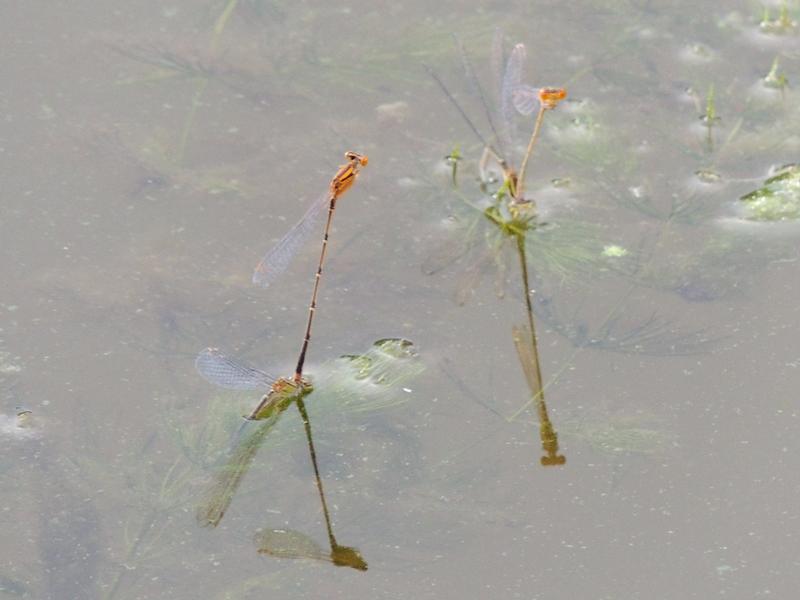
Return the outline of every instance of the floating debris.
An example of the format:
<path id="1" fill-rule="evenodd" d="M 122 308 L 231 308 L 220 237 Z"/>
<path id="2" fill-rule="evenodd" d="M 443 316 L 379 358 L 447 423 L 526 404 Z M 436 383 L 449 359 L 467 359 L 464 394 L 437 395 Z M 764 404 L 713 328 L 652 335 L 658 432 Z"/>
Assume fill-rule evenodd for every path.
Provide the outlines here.
<path id="1" fill-rule="evenodd" d="M 783 167 L 774 175 L 766 180 L 762 187 L 741 197 L 744 218 L 751 221 L 771 222 L 795 220 L 800 218 L 800 165 L 791 164 Z"/>
<path id="2" fill-rule="evenodd" d="M 0 414 L 0 438 L 23 439 L 29 439 L 39 437 L 40 431 L 38 427 L 31 411 L 26 409 L 17 409 L 16 413 L 12 416 L 10 415 Z"/>
<path id="3" fill-rule="evenodd" d="M 694 172 L 698 180 L 702 182 L 707 184 L 718 183 L 722 178 L 720 174 L 712 170 L 708 169 L 701 169 Z"/>
<path id="4" fill-rule="evenodd" d="M 409 106 L 407 102 L 403 101 L 394 102 L 381 104 L 375 107 L 376 115 L 379 123 L 386 124 L 400 124 L 406 120 L 408 114 Z"/>
<path id="5" fill-rule="evenodd" d="M 629 253 L 627 249 L 621 246 L 617 245 L 607 245 L 603 248 L 602 255 L 611 258 L 619 258 L 627 256 Z"/>

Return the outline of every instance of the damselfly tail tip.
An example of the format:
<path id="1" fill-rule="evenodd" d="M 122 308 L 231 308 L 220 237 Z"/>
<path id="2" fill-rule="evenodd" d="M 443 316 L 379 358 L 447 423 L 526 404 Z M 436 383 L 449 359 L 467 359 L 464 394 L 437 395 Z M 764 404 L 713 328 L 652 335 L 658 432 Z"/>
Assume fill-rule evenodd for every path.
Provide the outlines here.
<path id="1" fill-rule="evenodd" d="M 262 261 L 257 265 L 255 269 L 251 280 L 254 285 L 264 288 L 268 287 L 271 281 L 270 270 L 266 267 Z"/>

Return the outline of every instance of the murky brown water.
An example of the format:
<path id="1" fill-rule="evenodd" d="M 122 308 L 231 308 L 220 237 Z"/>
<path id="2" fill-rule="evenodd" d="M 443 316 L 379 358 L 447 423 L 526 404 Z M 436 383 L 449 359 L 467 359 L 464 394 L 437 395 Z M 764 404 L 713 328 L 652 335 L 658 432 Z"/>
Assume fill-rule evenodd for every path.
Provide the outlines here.
<path id="1" fill-rule="evenodd" d="M 797 160 L 800 50 L 799 8 L 790 2 L 781 33 L 760 31 L 761 8 L 750 4 L 642 3 L 301 3 L 242 0 L 213 2 L 19 3 L 2 11 L 4 91 L 0 95 L 3 183 L 0 204 L 0 415 L 0 597 L 42 599 L 279 598 L 792 598 L 798 584 L 797 386 L 800 380 L 798 223 L 747 222 L 736 205 L 776 168 Z M 339 554 L 331 550 L 299 412 L 289 409 L 257 450 L 219 526 L 201 529 L 194 517 L 211 467 L 239 415 L 258 403 L 259 393 L 221 393 L 202 380 L 192 365 L 197 352 L 212 344 L 279 375 L 291 373 L 305 322 L 317 241 L 297 258 L 279 284 L 262 291 L 249 284 L 253 266 L 326 186 L 347 149 L 371 157 L 357 185 L 338 205 L 307 368 L 319 387 L 305 400 Z M 490 86 L 490 43 L 496 26 L 528 47 L 527 82 L 568 87 L 569 99 L 547 115 L 527 181 L 542 223 L 525 237 L 545 404 L 535 404 L 518 356 L 530 339 L 519 258 L 496 227 L 469 205 L 487 200 L 476 182 L 481 146 L 423 68 L 433 66 L 487 136 L 491 133 L 464 73 L 451 34 L 461 38 L 480 79 Z M 336 356 L 366 353 L 374 341 L 391 337 L 411 339 L 420 355 L 406 363 L 364 367 L 373 379 L 357 382 Z M 444 157 L 457 146 L 462 154 L 454 190 Z M 369 569 L 333 566 L 355 547 Z M 17 406 L 32 410 L 33 429 L 17 428 Z M 532 125 L 520 117 L 517 160 Z M 454 235 L 470 247 L 463 257 L 444 241 Z"/>

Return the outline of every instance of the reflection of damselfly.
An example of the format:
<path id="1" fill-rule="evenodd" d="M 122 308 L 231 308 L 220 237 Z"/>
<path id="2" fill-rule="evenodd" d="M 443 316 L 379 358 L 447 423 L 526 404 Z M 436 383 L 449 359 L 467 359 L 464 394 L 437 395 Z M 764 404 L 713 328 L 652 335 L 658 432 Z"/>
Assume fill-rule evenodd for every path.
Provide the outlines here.
<path id="1" fill-rule="evenodd" d="M 277 426 L 280 418 L 292 404 L 297 406 L 305 428 L 308 447 L 328 535 L 330 550 L 326 552 L 310 538 L 296 531 L 267 528 L 255 536 L 259 552 L 282 558 L 311 558 L 329 561 L 336 565 L 366 570 L 367 565 L 356 548 L 340 545 L 335 537 L 316 457 L 311 427 L 311 420 L 304 403 L 304 396 L 311 391 L 304 380 L 299 386 L 292 380 L 275 380 L 267 373 L 226 356 L 216 349 L 207 349 L 198 356 L 196 363 L 198 371 L 209 381 L 227 389 L 246 390 L 272 387 L 262 411 L 253 418 L 244 420 L 210 476 L 197 508 L 196 519 L 202 527 L 215 527 L 221 522 L 263 442 Z M 341 356 L 330 369 L 322 369 L 322 378 L 315 392 L 314 406 L 321 412 L 359 411 L 396 404 L 393 391 L 407 378 L 421 371 L 413 345 L 409 340 L 388 338 L 379 340 L 365 353 Z"/>
<path id="2" fill-rule="evenodd" d="M 200 525 L 215 527 L 221 521 L 257 450 L 282 413 L 293 403 L 297 406 L 303 421 L 311 460 L 331 548 L 330 554 L 320 552 L 309 557 L 326 559 L 339 566 L 346 566 L 366 571 L 367 565 L 356 548 L 339 545 L 334 535 L 329 512 L 318 467 L 309 417 L 302 397 L 312 390 L 307 380 L 274 379 L 264 371 L 238 362 L 215 349 L 208 348 L 197 357 L 196 366 L 198 372 L 211 382 L 223 388 L 241 390 L 270 388 L 270 392 L 237 430 L 222 467 L 216 473 L 203 501 L 199 505 L 196 516 Z M 288 553 L 274 550 L 282 547 L 291 536 L 275 534 L 269 537 L 258 535 L 259 551 L 279 556 L 291 557 Z"/>
<path id="3" fill-rule="evenodd" d="M 567 94 L 562 88 L 543 88 L 538 90 L 522 83 L 526 52 L 524 44 L 516 44 L 506 62 L 504 58 L 502 36 L 498 31 L 494 38 L 492 54 L 496 110 L 492 110 L 482 87 L 463 48 L 459 43 L 459 49 L 466 76 L 474 92 L 478 97 L 492 133 L 490 140 L 484 137 L 440 77 L 429 67 L 430 74 L 484 147 L 479 167 L 483 188 L 491 180 L 486 169 L 490 161 L 494 160 L 503 172 L 503 184 L 493 195 L 475 202 L 455 185 L 453 190 L 468 206 L 478 211 L 472 219 L 463 222 L 466 226 L 439 248 L 423 265 L 423 271 L 431 275 L 468 254 L 476 254 L 456 292 L 456 302 L 464 304 L 480 281 L 483 272 L 493 267 L 497 276 L 496 288 L 498 296 L 502 296 L 507 268 L 503 249 L 513 245 L 522 258 L 525 253 L 527 233 L 539 227 L 535 217 L 535 205 L 524 197 L 524 175 L 541 126 L 544 112 L 555 107 Z M 529 115 L 539 103 L 539 111 L 519 175 L 514 166 L 513 152 L 517 113 Z M 494 225 L 485 232 L 485 239 L 482 244 L 480 223 L 485 223 L 484 218 Z"/>

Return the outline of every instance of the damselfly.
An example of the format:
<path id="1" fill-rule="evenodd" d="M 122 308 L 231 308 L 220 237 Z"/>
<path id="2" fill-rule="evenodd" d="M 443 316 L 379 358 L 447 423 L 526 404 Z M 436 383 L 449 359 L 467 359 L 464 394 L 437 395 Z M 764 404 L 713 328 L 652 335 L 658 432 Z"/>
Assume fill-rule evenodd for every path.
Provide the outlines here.
<path id="1" fill-rule="evenodd" d="M 509 56 L 508 60 L 504 61 L 503 41 L 502 32 L 496 31 L 492 48 L 492 65 L 496 80 L 493 87 L 496 91 L 496 111 L 492 110 L 481 85 L 462 45 L 458 43 L 462 62 L 468 82 L 480 100 L 484 113 L 492 132 L 491 141 L 485 138 L 439 76 L 428 66 L 428 71 L 484 147 L 484 151 L 480 164 L 482 179 L 489 159 L 495 160 L 503 172 L 504 186 L 514 202 L 524 202 L 524 178 L 528 163 L 539 134 L 545 111 L 555 108 L 566 96 L 566 89 L 551 87 L 536 88 L 522 83 L 527 54 L 524 44 L 516 44 Z M 526 116 L 532 114 L 538 105 L 539 109 L 530 140 L 519 171 L 514 168 L 513 154 L 514 140 L 516 131 L 515 112 Z"/>
<path id="2" fill-rule="evenodd" d="M 328 191 L 316 200 L 301 219 L 262 259 L 257 266 L 253 275 L 253 283 L 267 288 L 287 268 L 297 251 L 303 246 L 314 229 L 314 225 L 327 204 L 328 209 L 320 255 L 309 311 L 305 335 L 293 378 L 296 383 L 302 380 L 302 370 L 310 338 L 311 328 L 316 307 L 316 300 L 326 253 L 330 227 L 337 200 L 354 184 L 361 167 L 368 165 L 368 157 L 354 152 L 347 152 L 345 156 L 349 162 L 341 166 L 330 182 Z"/>
<path id="3" fill-rule="evenodd" d="M 300 398 L 311 390 L 311 384 L 301 376 L 310 339 L 313 317 L 316 310 L 316 301 L 328 244 L 330 227 L 337 200 L 353 185 L 361 168 L 369 163 L 367 157 L 354 152 L 346 152 L 348 162 L 340 167 L 329 183 L 328 190 L 316 200 L 301 219 L 263 258 L 256 268 L 253 277 L 253 283 L 266 287 L 285 271 L 295 254 L 305 243 L 314 230 L 314 226 L 326 205 L 328 209 L 319 261 L 316 273 L 305 333 L 294 374 L 291 379 L 282 377 L 274 378 L 261 370 L 239 363 L 213 348 L 208 348 L 198 355 L 195 365 L 199 373 L 209 381 L 221 387 L 231 389 L 269 389 L 270 393 L 264 396 L 259 404 L 250 415 L 250 419 L 260 419 L 271 410 L 270 401 L 272 397 L 283 397 L 285 392 L 289 393 L 295 390 Z"/>

